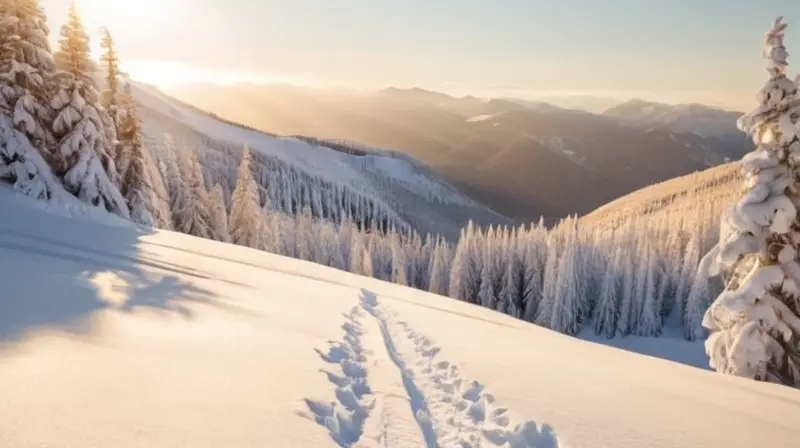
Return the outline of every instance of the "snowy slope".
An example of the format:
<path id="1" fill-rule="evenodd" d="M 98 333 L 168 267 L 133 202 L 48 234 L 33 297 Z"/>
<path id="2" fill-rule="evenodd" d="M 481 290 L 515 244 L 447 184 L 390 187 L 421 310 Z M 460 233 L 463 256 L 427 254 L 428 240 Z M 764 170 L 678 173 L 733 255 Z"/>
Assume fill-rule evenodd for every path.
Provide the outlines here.
<path id="1" fill-rule="evenodd" d="M 420 232 L 440 233 L 454 238 L 459 230 L 470 218 L 485 223 L 511 223 L 508 219 L 469 198 L 447 182 L 433 170 L 407 155 L 374 149 L 358 154 L 347 153 L 322 144 L 316 144 L 297 138 L 276 136 L 227 122 L 179 101 L 148 85 L 131 83 L 131 91 L 139 107 L 143 130 L 148 147 L 158 152 L 165 144 L 165 135 L 170 135 L 180 143 L 206 152 L 216 146 L 232 146 L 239 150 L 245 145 L 273 162 L 269 166 L 274 168 L 281 164 L 303 173 L 309 178 L 351 189 L 359 194 L 371 197 L 375 203 L 391 209 Z M 233 182 L 238 159 L 230 159 L 212 166 L 210 162 L 203 164 L 208 178 L 228 177 Z"/>
<path id="2" fill-rule="evenodd" d="M 664 127 L 676 132 L 691 132 L 706 137 L 717 137 L 733 134 L 745 138 L 736 126 L 736 120 L 743 114 L 740 112 L 730 111 L 699 104 L 682 104 L 672 105 L 635 99 L 617 105 L 603 112 L 603 115 L 627 120 L 634 124 Z"/>
<path id="3" fill-rule="evenodd" d="M 56 446 L 64 448 L 201 447 L 493 447 L 623 447 L 795 447 L 799 438 L 800 391 L 722 375 L 571 338 L 461 302 L 253 250 L 167 232 L 154 232 L 51 214 L 25 198 L 0 189 L 0 380 L 3 404 L 0 408 L 0 445 L 5 447 Z"/>

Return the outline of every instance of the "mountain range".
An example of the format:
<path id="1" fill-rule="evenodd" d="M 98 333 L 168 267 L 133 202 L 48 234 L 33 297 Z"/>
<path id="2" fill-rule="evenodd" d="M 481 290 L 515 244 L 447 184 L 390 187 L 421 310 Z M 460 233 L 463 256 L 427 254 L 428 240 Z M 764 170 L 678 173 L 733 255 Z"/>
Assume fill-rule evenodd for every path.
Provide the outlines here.
<path id="1" fill-rule="evenodd" d="M 444 178 L 472 198 L 515 220 L 530 221 L 544 217 L 549 223 L 571 214 L 585 214 L 607 202 L 651 184 L 737 159 L 747 151 L 748 143 L 734 123 L 740 113 L 693 105 L 668 105 L 635 100 L 617 105 L 599 114 L 559 107 L 543 102 L 512 99 L 483 99 L 471 96 L 457 98 L 443 93 L 418 88 L 404 89 L 392 87 L 383 90 L 362 92 L 325 90 L 286 85 L 242 85 L 228 86 L 196 84 L 177 87 L 169 93 L 181 100 L 230 120 L 282 135 L 303 135 L 325 140 L 356 141 L 377 147 L 391 148 L 410 155 L 440 172 Z"/>

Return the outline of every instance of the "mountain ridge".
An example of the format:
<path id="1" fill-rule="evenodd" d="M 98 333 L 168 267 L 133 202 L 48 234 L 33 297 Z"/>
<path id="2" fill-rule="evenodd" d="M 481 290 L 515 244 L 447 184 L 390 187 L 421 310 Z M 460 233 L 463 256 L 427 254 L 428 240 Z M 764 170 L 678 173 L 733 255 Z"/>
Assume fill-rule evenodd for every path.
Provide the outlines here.
<path id="1" fill-rule="evenodd" d="M 699 135 L 651 126 L 633 126 L 625 119 L 558 107 L 539 102 L 529 106 L 508 100 L 463 100 L 438 92 L 394 88 L 389 96 L 378 93 L 331 94 L 270 86 L 239 88 L 235 87 L 205 86 L 198 90 L 188 85 L 173 91 L 175 97 L 227 118 L 284 135 L 304 135 L 323 140 L 347 140 L 406 152 L 442 173 L 446 179 L 474 199 L 513 219 L 536 222 L 542 216 L 551 223 L 567 215 L 587 213 L 605 203 L 644 186 L 739 158 L 746 151 L 721 138 L 705 138 Z M 421 94 L 426 100 L 414 99 Z"/>

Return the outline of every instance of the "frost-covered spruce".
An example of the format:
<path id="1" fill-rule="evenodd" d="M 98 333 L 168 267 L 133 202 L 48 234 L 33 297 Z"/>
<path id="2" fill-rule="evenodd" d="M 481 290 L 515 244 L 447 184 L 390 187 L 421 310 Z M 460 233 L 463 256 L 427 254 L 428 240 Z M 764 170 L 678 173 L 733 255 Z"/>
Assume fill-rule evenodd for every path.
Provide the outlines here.
<path id="1" fill-rule="evenodd" d="M 786 77 L 787 55 L 783 42 L 786 25 L 778 18 L 766 36 L 765 54 L 770 77 L 758 94 L 759 107 L 739 119 L 738 127 L 753 137 L 757 148 L 742 159 L 747 192 L 730 213 L 729 222 L 732 228 L 727 237 L 711 253 L 717 260 L 712 272 L 723 271 L 727 280 L 725 289 L 710 306 L 703 319 L 703 325 L 712 332 L 705 344 L 711 366 L 720 372 L 760 380 L 800 386 L 800 328 L 798 292 L 800 281 L 800 265 L 797 252 L 800 236 L 796 206 L 800 204 L 797 179 L 800 172 L 800 142 L 797 137 L 800 108 L 796 84 Z"/>
<path id="2" fill-rule="evenodd" d="M 230 238 L 227 225 L 228 217 L 224 200 L 222 188 L 219 184 L 215 184 L 211 189 L 209 193 L 210 205 L 210 214 L 212 223 L 213 237 L 215 240 L 223 242 L 229 242 Z"/>
<path id="3" fill-rule="evenodd" d="M 250 170 L 250 150 L 245 147 L 237 175 L 236 186 L 232 195 L 228 229 L 231 236 L 231 241 L 235 244 L 255 248 L 261 248 L 261 224 L 260 207 L 257 187 Z"/>
<path id="4" fill-rule="evenodd" d="M 176 215 L 177 221 L 175 230 L 191 235 L 208 239 L 212 238 L 213 234 L 208 192 L 205 185 L 202 168 L 194 151 L 185 148 L 180 152 L 181 160 L 179 166 L 181 172 L 182 188 L 184 192 L 181 198 L 181 202 L 177 204 Z"/>
<path id="5" fill-rule="evenodd" d="M 0 1 L 0 180 L 11 183 L 16 189 L 36 198 L 49 199 L 61 189 L 49 166 L 55 145 L 55 140 L 50 125 L 54 114 L 49 104 L 49 94 L 54 68 L 48 37 L 49 31 L 44 13 L 37 0 Z"/>
<path id="6" fill-rule="evenodd" d="M 132 103 L 128 103 L 126 111 L 120 120 L 120 136 L 129 156 L 129 160 L 127 168 L 123 175 L 121 183 L 121 192 L 129 208 L 131 219 L 135 222 L 150 226 L 167 229 L 171 228 L 171 219 L 165 190 L 160 175 L 142 142 L 140 124 Z"/>
<path id="7" fill-rule="evenodd" d="M 129 218 L 128 208 L 118 188 L 119 176 L 111 156 L 115 142 L 109 140 L 107 129 L 108 119 L 101 105 L 93 74 L 94 63 L 91 61 L 88 38 L 73 4 L 70 10 L 69 19 L 62 29 L 59 49 L 55 63 L 60 71 L 57 76 L 57 92 L 50 104 L 56 114 L 52 129 L 54 136 L 58 139 L 54 171 L 62 181 L 66 189 L 84 202 L 103 207 L 110 212 Z"/>

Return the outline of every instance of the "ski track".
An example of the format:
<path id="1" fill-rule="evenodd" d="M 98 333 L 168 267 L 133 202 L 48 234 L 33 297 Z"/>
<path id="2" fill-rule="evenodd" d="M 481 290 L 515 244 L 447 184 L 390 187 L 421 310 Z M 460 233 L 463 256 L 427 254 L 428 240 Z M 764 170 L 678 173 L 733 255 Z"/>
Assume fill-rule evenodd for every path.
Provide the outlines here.
<path id="1" fill-rule="evenodd" d="M 362 289 L 361 306 L 377 320 L 388 356 L 400 372 L 413 414 L 427 448 L 480 448 L 498 446 L 509 448 L 558 448 L 559 442 L 549 425 L 538 428 L 536 422 L 530 420 L 515 424 L 508 410 L 497 403 L 493 395 L 486 391 L 484 385 L 477 381 L 470 381 L 461 375 L 457 366 L 440 357 L 440 348 L 405 322 L 400 320 L 395 312 L 378 302 L 376 295 Z"/>
<path id="2" fill-rule="evenodd" d="M 363 432 L 364 424 L 374 405 L 374 398 L 367 380 L 366 357 L 369 353 L 363 349 L 361 338 L 364 333 L 360 319 L 364 314 L 362 307 L 357 306 L 345 315 L 345 323 L 341 326 L 345 333 L 342 341 L 330 342 L 327 353 L 315 349 L 324 362 L 338 366 L 341 374 L 322 369 L 328 379 L 335 387 L 335 401 L 325 402 L 305 398 L 307 406 L 314 415 L 317 423 L 327 428 L 332 439 L 341 447 L 350 447 L 359 440 Z"/>

